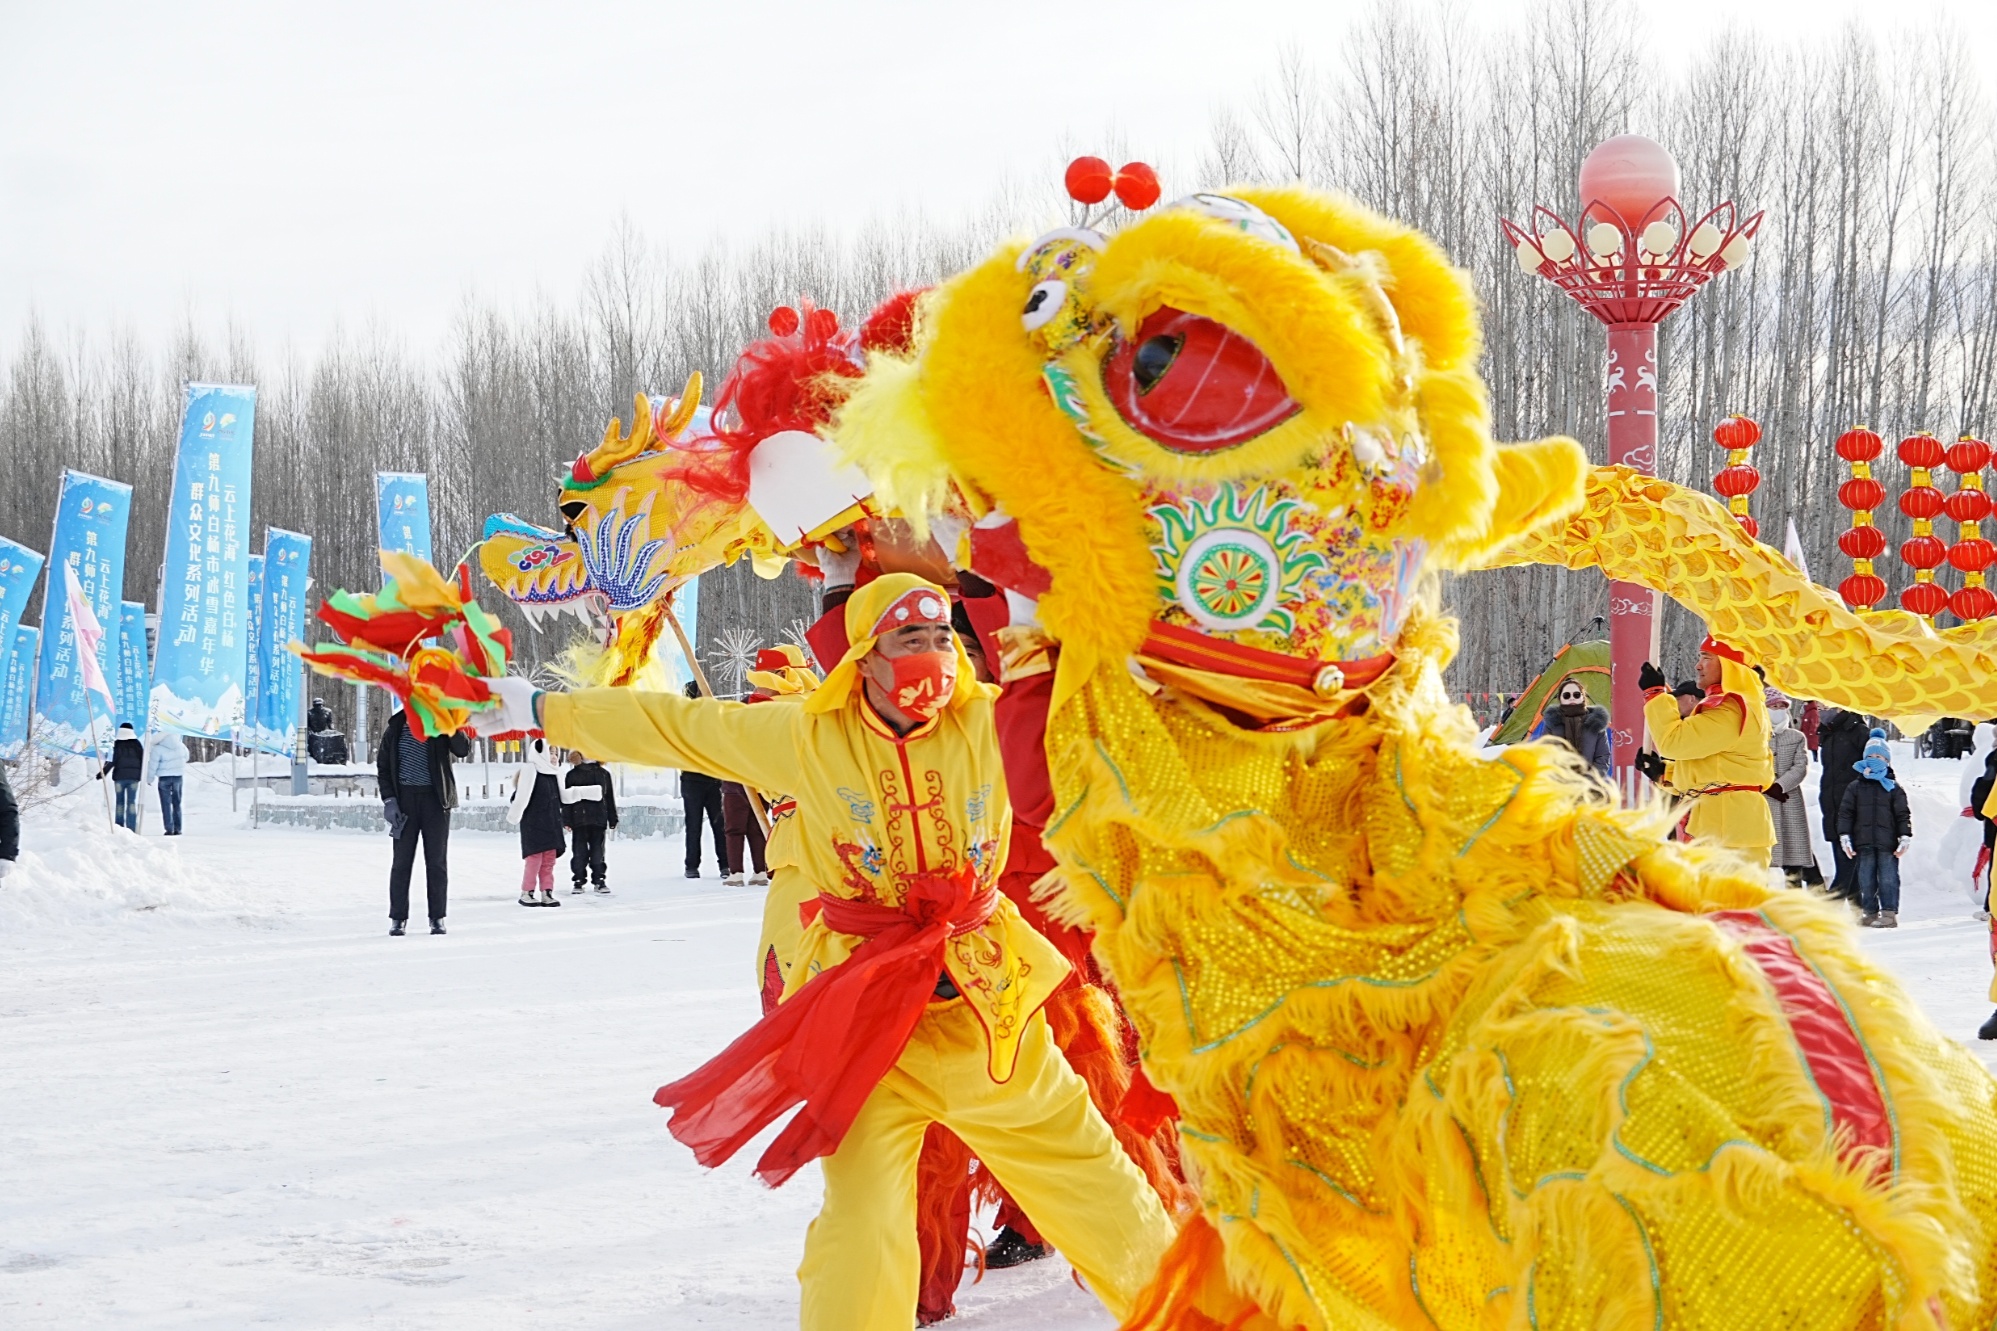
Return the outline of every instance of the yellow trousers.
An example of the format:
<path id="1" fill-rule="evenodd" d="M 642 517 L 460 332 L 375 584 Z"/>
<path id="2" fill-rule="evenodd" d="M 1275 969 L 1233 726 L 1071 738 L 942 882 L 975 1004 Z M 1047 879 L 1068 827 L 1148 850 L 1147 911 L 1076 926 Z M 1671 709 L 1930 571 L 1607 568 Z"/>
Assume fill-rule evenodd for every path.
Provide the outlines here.
<path id="1" fill-rule="evenodd" d="M 987 1070 L 985 1040 L 974 1013 L 959 999 L 929 1007 L 901 1057 L 866 1102 L 837 1152 L 823 1160 L 824 1205 L 808 1231 L 799 1273 L 803 1331 L 911 1331 L 920 1281 L 915 1212 L 917 1162 L 926 1126 L 934 1120 L 950 1128 L 980 1158 L 1115 1316 L 1123 1317 L 1176 1234 L 1152 1187 L 1122 1149 L 1036 1013 L 1022 1038 L 1016 1071 L 1008 1083 L 994 1083 Z"/>

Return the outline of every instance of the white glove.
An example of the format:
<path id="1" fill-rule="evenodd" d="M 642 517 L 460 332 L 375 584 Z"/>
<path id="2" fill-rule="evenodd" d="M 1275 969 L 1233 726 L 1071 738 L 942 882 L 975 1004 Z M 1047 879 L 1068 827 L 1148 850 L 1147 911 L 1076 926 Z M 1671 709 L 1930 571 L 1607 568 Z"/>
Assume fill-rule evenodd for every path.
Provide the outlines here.
<path id="1" fill-rule="evenodd" d="M 0 859 L 0 880 L 3 880 L 14 870 L 16 862 L 12 860 L 8 860 Z"/>
<path id="2" fill-rule="evenodd" d="M 1896 859 L 1904 856 L 1911 845 L 1911 837 L 1900 837 L 1895 852 Z"/>
<path id="3" fill-rule="evenodd" d="M 821 546 L 817 552 L 818 565 L 828 589 L 849 588 L 854 584 L 861 559 L 857 536 L 850 527 L 834 534 L 847 549 L 842 552 L 835 552 L 827 546 Z"/>
<path id="4" fill-rule="evenodd" d="M 1839 843 L 1843 851 L 1847 857 L 1855 858 L 1855 851 L 1849 836 L 1840 836 Z"/>
<path id="5" fill-rule="evenodd" d="M 498 732 L 537 730 L 541 728 L 538 712 L 538 701 L 541 691 L 524 678 L 517 676 L 506 676 L 487 680 L 488 685 L 501 701 L 500 725 L 494 729 Z"/>

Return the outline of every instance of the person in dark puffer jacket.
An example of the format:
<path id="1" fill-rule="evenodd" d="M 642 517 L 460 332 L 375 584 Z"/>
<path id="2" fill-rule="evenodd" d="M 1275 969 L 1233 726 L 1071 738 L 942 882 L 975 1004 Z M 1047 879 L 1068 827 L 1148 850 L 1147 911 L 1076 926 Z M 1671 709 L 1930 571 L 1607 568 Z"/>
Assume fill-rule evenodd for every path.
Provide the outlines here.
<path id="1" fill-rule="evenodd" d="M 595 892 L 608 895 L 605 847 L 608 830 L 618 826 L 618 813 L 611 775 L 601 764 L 586 759 L 579 753 L 571 753 L 571 766 L 564 780 L 564 819 L 574 838 L 571 857 L 572 893 L 583 893 L 586 880 L 593 879 Z"/>
<path id="2" fill-rule="evenodd" d="M 1819 751 L 1822 767 L 1819 797 L 1822 825 L 1831 844 L 1834 870 L 1829 894 L 1847 900 L 1857 900 L 1856 864 L 1844 851 L 1836 832 L 1843 793 L 1857 778 L 1856 765 L 1862 758 L 1871 729 L 1863 714 L 1835 708 L 1824 716 L 1819 726 Z"/>
<path id="3" fill-rule="evenodd" d="M 1605 708 L 1591 705 L 1583 683 L 1578 677 L 1569 675 L 1561 681 L 1555 693 L 1555 700 L 1544 709 L 1536 736 L 1563 741 L 1605 779 L 1611 779 L 1613 747 L 1608 732 L 1609 715 Z"/>
<path id="4" fill-rule="evenodd" d="M 100 780 L 107 774 L 111 775 L 116 788 L 116 824 L 133 832 L 138 832 L 139 786 L 143 778 L 145 763 L 145 749 L 133 726 L 128 723 L 118 726 L 112 757 L 106 761 L 98 774 Z"/>
<path id="5" fill-rule="evenodd" d="M 20 822 L 17 803 L 7 778 L 4 764 L 0 764 L 0 880 L 4 880 L 14 869 L 19 855 L 19 836 Z"/>
<path id="6" fill-rule="evenodd" d="M 1864 751 L 1864 757 L 1854 766 L 1859 778 L 1846 787 L 1840 803 L 1837 825 L 1840 846 L 1856 864 L 1862 927 L 1896 928 L 1900 883 L 1897 863 L 1911 843 L 1911 816 L 1906 791 L 1894 780 L 1884 730 L 1874 729 Z"/>

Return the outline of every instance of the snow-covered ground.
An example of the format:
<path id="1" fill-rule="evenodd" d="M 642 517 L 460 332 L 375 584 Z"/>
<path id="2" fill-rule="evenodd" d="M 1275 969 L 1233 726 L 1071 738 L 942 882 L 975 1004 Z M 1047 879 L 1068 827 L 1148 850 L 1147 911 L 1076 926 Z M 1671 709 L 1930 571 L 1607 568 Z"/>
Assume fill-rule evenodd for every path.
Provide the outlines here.
<path id="1" fill-rule="evenodd" d="M 0 886 L 0 1325 L 10 1328 L 167 1327 L 782 1327 L 795 1325 L 794 1269 L 819 1190 L 815 1169 L 773 1192 L 752 1181 L 747 1157 L 706 1172 L 666 1135 L 652 1089 L 720 1048 L 755 1017 L 753 955 L 760 905 L 755 893 L 683 878 L 677 842 L 612 843 L 612 897 L 562 895 L 560 910 L 519 909 L 517 842 L 496 833 L 454 837 L 450 935 L 386 938 L 385 836 L 247 827 L 248 813 L 230 814 L 224 765 L 190 772 L 186 837 L 162 841 L 154 808 L 142 839 L 107 832 L 95 783 L 30 815 L 22 868 Z M 1866 936 L 1945 1030 L 1991 1060 L 1973 1032 L 1988 1011 L 1986 933 L 1949 866 L 1960 764 L 1916 761 L 1901 752 L 1916 819 L 1899 931 Z M 989 1276 L 959 1296 L 962 1328 L 1107 1328 L 1113 1323 L 1053 1259 Z"/>

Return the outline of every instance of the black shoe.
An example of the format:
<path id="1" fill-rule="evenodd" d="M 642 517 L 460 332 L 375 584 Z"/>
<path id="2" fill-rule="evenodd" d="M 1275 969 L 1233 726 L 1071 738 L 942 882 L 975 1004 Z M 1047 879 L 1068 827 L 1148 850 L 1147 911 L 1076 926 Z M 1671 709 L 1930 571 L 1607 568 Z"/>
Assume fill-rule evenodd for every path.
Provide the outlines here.
<path id="1" fill-rule="evenodd" d="M 401 920 L 392 920 L 389 932 L 389 936 L 405 936 L 405 922 Z"/>
<path id="2" fill-rule="evenodd" d="M 446 931 L 443 921 L 439 919 L 432 919 L 430 922 L 430 933 L 433 935 L 444 935 Z"/>
<path id="3" fill-rule="evenodd" d="M 1007 1225 L 985 1250 L 984 1266 L 988 1269 L 1004 1269 L 1047 1257 L 1052 1251 L 1048 1245 L 1028 1243 L 1016 1230 Z"/>
<path id="4" fill-rule="evenodd" d="M 1978 1038 L 1984 1040 L 1997 1040 L 1997 1012 L 1993 1012 L 1992 1016 L 1983 1023 L 1978 1032 Z"/>
<path id="5" fill-rule="evenodd" d="M 698 879 L 702 876 L 700 870 L 696 868 L 690 868 L 686 870 L 685 877 L 688 879 Z"/>
<path id="6" fill-rule="evenodd" d="M 573 882 L 571 895 L 582 894 L 585 889 L 584 883 L 580 881 Z"/>
<path id="7" fill-rule="evenodd" d="M 611 889 L 604 883 L 599 882 L 595 885 L 594 890 L 597 894 L 610 894 Z"/>

